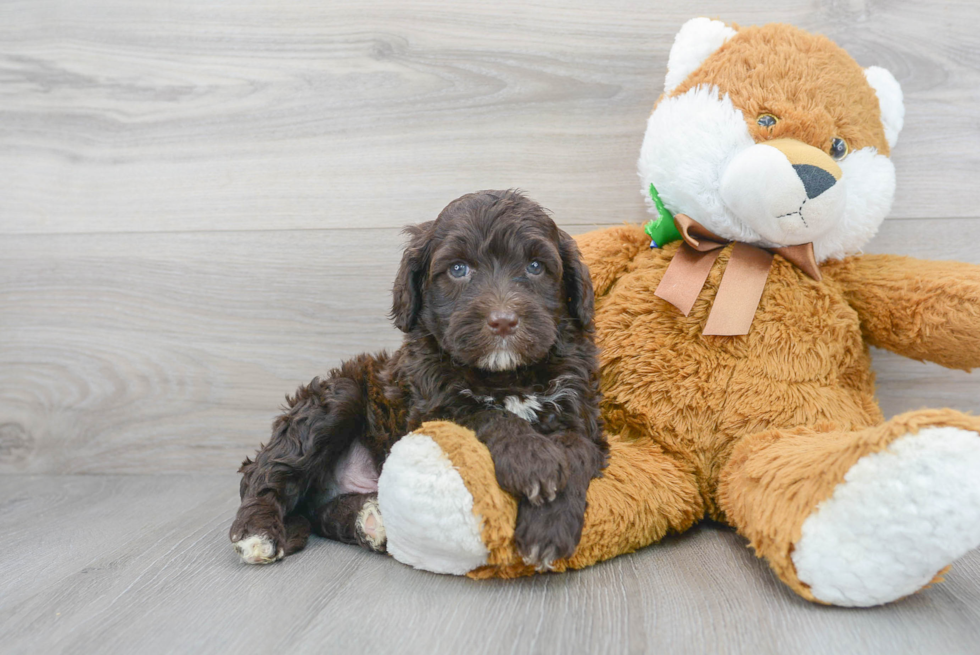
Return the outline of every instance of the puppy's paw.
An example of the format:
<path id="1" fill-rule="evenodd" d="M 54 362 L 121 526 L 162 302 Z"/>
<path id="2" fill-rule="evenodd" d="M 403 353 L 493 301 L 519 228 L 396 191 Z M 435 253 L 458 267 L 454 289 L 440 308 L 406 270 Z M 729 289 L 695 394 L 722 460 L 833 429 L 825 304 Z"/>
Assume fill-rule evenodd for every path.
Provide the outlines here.
<path id="1" fill-rule="evenodd" d="M 555 500 L 556 496 L 564 489 L 568 478 L 568 461 L 564 448 L 549 441 L 541 440 L 529 441 L 522 452 L 495 460 L 496 477 L 502 489 L 515 496 L 524 498 L 533 505 L 537 506 Z"/>
<path id="2" fill-rule="evenodd" d="M 517 547 L 526 564 L 533 566 L 539 571 L 552 570 L 555 561 L 572 556 L 580 540 L 584 519 L 584 502 L 580 510 L 564 497 L 559 497 L 558 501 L 542 505 L 533 505 L 523 502 L 519 509 L 514 539 Z"/>
<path id="3" fill-rule="evenodd" d="M 242 538 L 233 543 L 233 547 L 240 556 L 243 562 L 249 564 L 268 564 L 283 558 L 285 554 L 284 549 L 276 544 L 275 540 L 265 535 L 256 534 Z"/>
<path id="4" fill-rule="evenodd" d="M 285 527 L 280 519 L 270 512 L 258 512 L 252 507 L 242 506 L 229 532 L 229 536 L 235 550 L 246 564 L 265 564 L 277 561 L 285 556 Z"/>
<path id="5" fill-rule="evenodd" d="M 387 541 L 385 529 L 377 498 L 366 501 L 357 515 L 355 525 L 358 537 L 362 544 L 374 551 L 382 553 L 386 552 L 386 545 Z"/>

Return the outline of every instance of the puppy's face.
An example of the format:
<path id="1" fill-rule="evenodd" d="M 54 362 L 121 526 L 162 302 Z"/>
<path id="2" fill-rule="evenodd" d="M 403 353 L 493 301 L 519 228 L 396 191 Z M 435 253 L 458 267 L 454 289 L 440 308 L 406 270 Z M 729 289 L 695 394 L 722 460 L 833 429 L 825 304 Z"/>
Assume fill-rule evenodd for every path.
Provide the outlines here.
<path id="1" fill-rule="evenodd" d="M 591 281 L 573 240 L 556 226 L 539 205 L 515 192 L 488 191 L 466 195 L 447 206 L 436 220 L 409 229 L 412 239 L 405 253 L 394 288 L 393 317 L 397 326 L 407 333 L 428 333 L 460 364 L 493 371 L 510 370 L 542 360 L 557 342 L 563 329 L 591 330 L 593 299 Z"/>

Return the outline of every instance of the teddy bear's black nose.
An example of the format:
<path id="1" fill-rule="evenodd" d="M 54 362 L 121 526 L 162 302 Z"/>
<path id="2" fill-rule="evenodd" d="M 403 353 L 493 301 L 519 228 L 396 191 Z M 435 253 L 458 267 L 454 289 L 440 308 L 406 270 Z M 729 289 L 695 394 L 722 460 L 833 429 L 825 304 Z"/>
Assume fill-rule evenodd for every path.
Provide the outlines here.
<path id="1" fill-rule="evenodd" d="M 831 187 L 836 183 L 835 177 L 830 173 L 816 166 L 808 164 L 797 164 L 792 166 L 803 183 L 808 198 L 811 199 L 815 198 Z"/>

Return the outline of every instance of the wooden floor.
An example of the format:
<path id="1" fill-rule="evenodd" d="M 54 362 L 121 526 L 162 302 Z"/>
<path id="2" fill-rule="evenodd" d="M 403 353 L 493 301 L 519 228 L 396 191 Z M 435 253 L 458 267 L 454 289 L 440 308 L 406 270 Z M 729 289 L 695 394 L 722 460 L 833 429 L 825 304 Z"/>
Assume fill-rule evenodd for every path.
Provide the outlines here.
<path id="1" fill-rule="evenodd" d="M 962 560 L 944 584 L 889 607 L 861 610 L 813 606 L 793 594 L 726 528 L 706 525 L 652 548 L 575 573 L 509 581 L 474 581 L 412 570 L 387 557 L 315 538 L 304 552 L 267 568 L 242 566 L 224 539 L 236 501 L 234 476 L 197 474 L 164 476 L 22 476 L 0 480 L 0 582 L 0 653 L 297 653 L 635 653 L 975 653 L 980 636 L 980 551 Z"/>
<path id="2" fill-rule="evenodd" d="M 317 539 L 299 556 L 266 569 L 239 565 L 225 537 L 236 504 L 236 466 L 263 438 L 284 394 L 357 351 L 398 346 L 398 335 L 385 319 L 404 225 L 432 218 L 452 198 L 475 189 L 521 187 L 547 207 L 569 232 L 647 219 L 634 167 L 646 119 L 660 91 L 672 35 L 697 13 L 746 24 L 784 20 L 829 35 L 865 64 L 892 69 L 906 93 L 906 127 L 893 154 L 899 185 L 892 215 L 867 250 L 980 263 L 980 38 L 977 0 L 787 1 L 584 0 L 427 2 L 421 0 L 295 1 L 10 0 L 0 3 L 0 653 L 309 652 L 462 652 L 975 653 L 980 642 L 980 553 L 968 555 L 940 586 L 889 607 L 849 611 L 806 604 L 782 587 L 734 534 L 714 525 L 582 572 L 506 582 L 476 582 L 416 572 L 388 559 Z M 881 404 L 887 416 L 912 408 L 947 406 L 980 413 L 980 377 L 875 351 Z"/>

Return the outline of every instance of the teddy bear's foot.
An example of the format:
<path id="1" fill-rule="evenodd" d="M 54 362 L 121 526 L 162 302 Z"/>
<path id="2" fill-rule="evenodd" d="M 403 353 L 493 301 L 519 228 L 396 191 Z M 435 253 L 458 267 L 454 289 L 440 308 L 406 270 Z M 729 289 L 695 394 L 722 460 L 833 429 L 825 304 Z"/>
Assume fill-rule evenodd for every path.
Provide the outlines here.
<path id="1" fill-rule="evenodd" d="M 931 426 L 895 439 L 886 449 L 862 457 L 848 471 L 829 497 L 802 524 L 802 534 L 791 555 L 799 580 L 808 586 L 816 600 L 841 606 L 869 606 L 889 602 L 911 594 L 929 584 L 947 566 L 980 544 L 980 434 L 962 428 Z"/>
<path id="2" fill-rule="evenodd" d="M 486 563 L 489 552 L 481 538 L 481 519 L 473 512 L 473 498 L 453 464 L 433 438 L 419 431 L 405 436 L 396 443 L 385 462 L 378 484 L 378 501 L 387 539 L 387 550 L 398 561 L 427 571 L 462 575 Z"/>
<path id="3" fill-rule="evenodd" d="M 588 505 L 581 528 L 581 539 L 562 550 L 546 551 L 552 544 L 538 544 L 538 551 L 525 563 L 517 543 L 528 540 L 515 534 L 518 516 L 518 501 L 502 490 L 496 479 L 494 463 L 486 446 L 469 429 L 444 421 L 427 422 L 395 444 L 382 469 L 379 481 L 378 498 L 388 540 L 388 552 L 401 562 L 425 570 L 483 579 L 492 577 L 509 578 L 534 574 L 537 568 L 558 571 L 581 568 L 655 542 L 671 531 L 680 532 L 691 526 L 704 512 L 697 483 L 690 471 L 664 453 L 648 438 L 621 439 L 618 435 L 609 435 L 609 462 L 601 477 L 592 480 L 588 492 Z M 554 522 L 547 505 L 531 509 L 537 520 Z"/>

